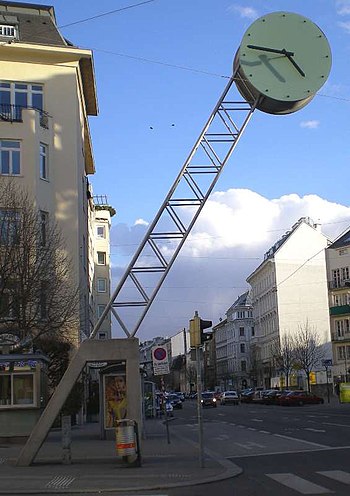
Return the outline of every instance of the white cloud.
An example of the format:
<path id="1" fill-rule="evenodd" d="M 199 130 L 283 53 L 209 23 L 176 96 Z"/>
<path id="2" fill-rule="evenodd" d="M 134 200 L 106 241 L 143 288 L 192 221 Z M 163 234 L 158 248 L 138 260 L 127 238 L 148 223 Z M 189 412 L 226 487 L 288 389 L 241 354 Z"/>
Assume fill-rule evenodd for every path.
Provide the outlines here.
<path id="1" fill-rule="evenodd" d="M 339 22 L 338 25 L 343 29 L 349 33 L 350 33 L 350 21 L 346 21 L 348 22 Z"/>
<path id="2" fill-rule="evenodd" d="M 135 226 L 137 225 L 141 225 L 148 226 L 149 224 L 148 222 L 141 218 L 140 218 L 136 220 L 134 224 Z"/>
<path id="3" fill-rule="evenodd" d="M 319 127 L 320 123 L 318 120 L 309 120 L 307 121 L 303 121 L 300 123 L 300 127 L 310 129 L 316 129 Z"/>
<path id="4" fill-rule="evenodd" d="M 159 335 L 171 335 L 188 326 L 188 321 L 197 309 L 202 318 L 211 320 L 216 324 L 237 297 L 248 288 L 246 278 L 261 262 L 266 251 L 301 217 L 309 217 L 321 224 L 322 232 L 333 240 L 350 225 L 350 207 L 328 201 L 316 195 L 287 194 L 275 199 L 269 199 L 253 191 L 246 189 L 230 189 L 226 191 L 218 191 L 211 196 L 167 277 L 140 329 L 136 335 L 141 339 L 147 339 Z M 118 251 L 119 255 L 114 261 L 112 290 L 124 272 L 124 267 L 135 252 L 146 230 L 144 224 L 130 227 L 119 224 L 112 228 L 112 245 L 119 245 Z M 115 335 L 125 337 L 119 330 Z M 149 275 L 147 290 L 151 284 Z"/>
<path id="5" fill-rule="evenodd" d="M 342 16 L 350 14 L 350 1 L 348 0 L 339 0 L 336 2 L 337 10 L 337 14 Z"/>
<path id="6" fill-rule="evenodd" d="M 227 10 L 230 12 L 238 12 L 242 18 L 245 18 L 254 19 L 258 16 L 258 12 L 252 7 L 245 7 L 238 5 L 230 5 Z"/>

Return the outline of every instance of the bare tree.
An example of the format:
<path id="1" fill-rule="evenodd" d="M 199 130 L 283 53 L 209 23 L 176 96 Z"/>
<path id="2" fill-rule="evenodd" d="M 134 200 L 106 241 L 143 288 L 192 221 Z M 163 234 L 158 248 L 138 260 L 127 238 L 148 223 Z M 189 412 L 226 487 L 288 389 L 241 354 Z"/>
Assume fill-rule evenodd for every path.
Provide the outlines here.
<path id="1" fill-rule="evenodd" d="M 324 350 L 318 333 L 317 332 L 315 327 L 310 326 L 308 320 L 303 326 L 299 326 L 298 330 L 293 339 L 295 357 L 295 361 L 306 374 L 308 390 L 310 393 L 310 373 L 319 363 L 322 358 L 324 358 Z"/>
<path id="2" fill-rule="evenodd" d="M 284 333 L 281 338 L 276 339 L 273 345 L 273 355 L 275 360 L 275 364 L 278 369 L 285 375 L 286 379 L 286 388 L 290 387 L 289 386 L 289 379 L 295 364 L 295 355 L 294 340 L 290 334 Z"/>
<path id="3" fill-rule="evenodd" d="M 57 225 L 46 212 L 40 211 L 34 206 L 33 201 L 28 192 L 18 187 L 12 182 L 3 181 L 0 187 L 0 343 L 12 344 L 11 351 L 19 351 L 31 347 L 39 337 L 59 336 L 63 338 L 68 336 L 77 324 L 78 288 L 73 286 L 71 276 L 72 270 L 70 258 L 65 248 L 63 238 Z"/>

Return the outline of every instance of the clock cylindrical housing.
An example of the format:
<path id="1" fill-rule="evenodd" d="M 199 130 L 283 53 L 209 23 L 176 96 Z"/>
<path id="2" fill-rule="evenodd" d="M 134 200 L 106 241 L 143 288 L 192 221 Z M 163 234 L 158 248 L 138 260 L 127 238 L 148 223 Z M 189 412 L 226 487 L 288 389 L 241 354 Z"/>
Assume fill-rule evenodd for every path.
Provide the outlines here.
<path id="1" fill-rule="evenodd" d="M 287 12 L 274 12 L 258 19 L 246 30 L 234 60 L 234 73 L 238 76 L 235 82 L 240 93 L 248 101 L 257 100 L 257 108 L 267 113 L 279 115 L 293 113 L 307 105 L 326 81 L 331 67 L 331 53 L 328 41 L 324 34 L 318 26 L 304 16 Z"/>

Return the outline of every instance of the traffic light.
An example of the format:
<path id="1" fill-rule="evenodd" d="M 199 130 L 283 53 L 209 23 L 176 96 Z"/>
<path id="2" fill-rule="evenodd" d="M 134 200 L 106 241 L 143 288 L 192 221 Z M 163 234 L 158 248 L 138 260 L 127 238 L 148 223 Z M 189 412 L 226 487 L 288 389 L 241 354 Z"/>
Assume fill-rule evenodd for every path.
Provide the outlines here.
<path id="1" fill-rule="evenodd" d="M 196 347 L 212 339 L 213 335 L 212 331 L 205 333 L 204 330 L 212 326 L 212 321 L 204 320 L 200 319 L 196 311 L 194 318 L 190 320 L 189 324 L 190 324 L 190 347 Z"/>
<path id="2" fill-rule="evenodd" d="M 207 320 L 203 320 L 199 318 L 200 333 L 201 343 L 202 344 L 212 339 L 213 335 L 213 331 L 205 332 L 203 332 L 204 330 L 210 327 L 212 327 L 212 321 Z"/>
<path id="3" fill-rule="evenodd" d="M 189 321 L 190 326 L 190 345 L 193 349 L 201 344 L 199 323 L 198 321 L 199 319 L 196 315 L 194 318 Z"/>

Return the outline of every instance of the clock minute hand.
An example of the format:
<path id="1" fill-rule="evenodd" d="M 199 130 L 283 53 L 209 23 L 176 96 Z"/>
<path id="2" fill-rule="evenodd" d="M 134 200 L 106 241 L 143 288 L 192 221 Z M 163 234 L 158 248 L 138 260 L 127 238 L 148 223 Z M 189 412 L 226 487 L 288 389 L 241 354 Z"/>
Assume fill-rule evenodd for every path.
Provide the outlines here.
<path id="1" fill-rule="evenodd" d="M 252 45 L 250 44 L 246 47 L 249 48 L 263 51 L 280 54 L 287 56 L 288 58 L 294 56 L 294 52 L 288 51 L 284 49 L 276 49 L 262 46 Z"/>

